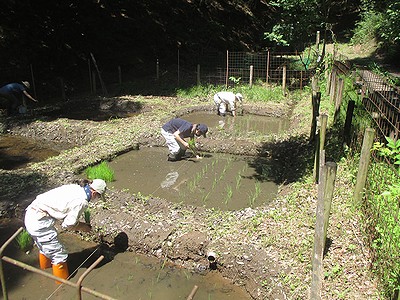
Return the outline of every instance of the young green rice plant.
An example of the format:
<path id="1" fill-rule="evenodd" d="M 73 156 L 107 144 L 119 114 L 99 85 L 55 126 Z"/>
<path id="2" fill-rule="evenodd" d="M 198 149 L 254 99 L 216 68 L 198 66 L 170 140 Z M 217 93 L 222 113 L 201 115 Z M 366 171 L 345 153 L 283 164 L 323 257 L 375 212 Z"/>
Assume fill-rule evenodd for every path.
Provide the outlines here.
<path id="1" fill-rule="evenodd" d="M 236 178 L 236 190 L 238 190 L 240 188 L 242 179 L 241 173 L 239 173 L 237 174 L 235 180 Z"/>
<path id="2" fill-rule="evenodd" d="M 257 199 L 258 197 L 261 193 L 261 184 L 258 180 L 255 184 L 255 195 Z"/>
<path id="3" fill-rule="evenodd" d="M 86 208 L 84 212 L 84 218 L 86 223 L 89 224 L 90 224 L 91 217 L 90 210 L 89 208 Z"/>
<path id="4" fill-rule="evenodd" d="M 114 171 L 111 169 L 106 161 L 104 161 L 99 164 L 95 166 L 90 166 L 86 168 L 85 173 L 88 179 L 96 179 L 96 178 L 105 180 L 107 182 L 112 182 L 114 179 Z"/>
<path id="5" fill-rule="evenodd" d="M 210 190 L 208 193 L 203 196 L 202 201 L 204 204 L 206 203 L 208 198 L 210 197 L 208 196 L 212 193 L 211 192 Z"/>
<path id="6" fill-rule="evenodd" d="M 193 137 L 191 137 L 188 142 L 189 147 L 191 151 L 192 151 L 194 155 L 199 156 L 200 156 L 199 150 L 198 152 L 195 141 L 195 138 Z"/>
<path id="7" fill-rule="evenodd" d="M 249 203 L 251 207 L 253 206 L 256 200 L 259 196 L 261 192 L 261 186 L 260 182 L 257 181 L 255 184 L 255 191 L 252 193 L 250 193 L 249 198 Z"/>
<path id="8" fill-rule="evenodd" d="M 188 184 L 188 186 L 190 191 L 193 192 L 196 187 L 196 183 L 194 178 L 193 180 L 191 180 Z"/>
<path id="9" fill-rule="evenodd" d="M 216 186 L 218 182 L 218 178 L 216 177 L 215 176 L 212 184 L 212 188 L 213 190 Z"/>
<path id="10" fill-rule="evenodd" d="M 32 248 L 33 244 L 33 240 L 29 233 L 24 229 L 16 236 L 15 241 L 19 248 L 20 249 L 25 252 L 27 252 Z"/>
<path id="11" fill-rule="evenodd" d="M 229 204 L 228 203 L 232 198 L 233 194 L 232 187 L 229 185 L 227 185 L 225 190 L 226 192 L 225 200 L 225 204 Z"/>

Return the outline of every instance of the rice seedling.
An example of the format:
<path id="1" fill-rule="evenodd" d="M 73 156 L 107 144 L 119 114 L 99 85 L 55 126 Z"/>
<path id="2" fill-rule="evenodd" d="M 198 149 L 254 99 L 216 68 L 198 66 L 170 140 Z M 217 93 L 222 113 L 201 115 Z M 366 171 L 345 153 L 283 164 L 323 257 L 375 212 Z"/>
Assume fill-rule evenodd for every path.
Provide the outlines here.
<path id="1" fill-rule="evenodd" d="M 241 173 L 239 173 L 237 174 L 235 180 L 236 178 L 236 190 L 238 190 L 240 188 L 242 179 Z"/>
<path id="2" fill-rule="evenodd" d="M 193 153 L 194 155 L 199 156 L 200 156 L 200 154 L 198 150 L 197 149 L 194 137 L 193 137 L 189 139 L 188 144 L 190 149 Z"/>
<path id="3" fill-rule="evenodd" d="M 225 204 L 227 204 L 232 198 L 233 194 L 232 187 L 229 185 L 227 185 L 225 191 L 226 191 Z"/>
<path id="4" fill-rule="evenodd" d="M 114 181 L 114 171 L 111 169 L 106 161 L 104 161 L 99 164 L 95 166 L 91 166 L 87 168 L 86 167 L 85 173 L 88 179 L 95 179 L 97 178 L 105 180 L 106 182 L 110 182 Z"/>
<path id="5" fill-rule="evenodd" d="M 250 193 L 249 198 L 249 203 L 251 207 L 253 206 L 256 200 L 259 196 L 261 192 L 261 186 L 260 182 L 257 181 L 255 184 L 255 189 L 254 193 Z"/>
<path id="6" fill-rule="evenodd" d="M 212 184 L 212 188 L 213 190 L 216 186 L 218 181 L 217 177 L 214 177 L 214 179 Z"/>
<path id="7" fill-rule="evenodd" d="M 33 240 L 29 233 L 24 229 L 16 236 L 15 240 L 16 242 L 16 243 L 21 250 L 25 252 L 26 252 L 30 251 L 33 245 Z"/>
<path id="8" fill-rule="evenodd" d="M 91 217 L 90 210 L 88 207 L 86 210 L 85 208 L 84 214 L 84 218 L 86 223 L 89 224 L 90 224 Z"/>
<path id="9" fill-rule="evenodd" d="M 202 201 L 204 204 L 205 204 L 207 200 L 210 195 L 211 191 L 208 192 L 208 193 L 203 196 Z"/>

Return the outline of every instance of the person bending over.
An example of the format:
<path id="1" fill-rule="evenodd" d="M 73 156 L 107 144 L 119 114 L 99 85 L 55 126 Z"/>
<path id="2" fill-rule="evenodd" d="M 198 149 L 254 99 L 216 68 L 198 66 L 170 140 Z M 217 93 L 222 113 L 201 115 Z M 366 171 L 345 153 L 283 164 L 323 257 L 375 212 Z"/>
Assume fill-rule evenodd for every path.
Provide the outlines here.
<path id="1" fill-rule="evenodd" d="M 209 128 L 204 124 L 194 124 L 180 118 L 176 118 L 169 121 L 163 125 L 161 129 L 161 133 L 164 138 L 169 149 L 168 161 L 177 161 L 182 159 L 186 153 L 186 149 L 191 148 L 191 145 L 184 139 L 187 138 L 193 139 L 195 135 L 196 136 L 202 136 L 206 137 L 206 134 Z M 197 159 L 200 156 L 196 155 Z"/>

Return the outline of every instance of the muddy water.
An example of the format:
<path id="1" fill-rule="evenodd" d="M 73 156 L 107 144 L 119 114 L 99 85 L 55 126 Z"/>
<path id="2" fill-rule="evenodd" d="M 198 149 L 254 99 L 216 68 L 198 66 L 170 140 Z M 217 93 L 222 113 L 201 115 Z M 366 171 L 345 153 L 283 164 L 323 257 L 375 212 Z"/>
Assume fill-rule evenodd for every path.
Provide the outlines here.
<path id="1" fill-rule="evenodd" d="M 165 264 L 161 261 L 141 255 L 128 252 L 111 255 L 103 252 L 99 246 L 82 240 L 71 234 L 63 234 L 60 238 L 70 253 L 69 265 L 71 273 L 75 273 L 70 280 L 77 282 L 79 278 L 100 255 L 104 255 L 105 259 L 85 277 L 82 285 L 105 295 L 118 299 L 137 300 L 154 299 L 167 300 L 186 299 L 196 284 L 198 289 L 193 299 L 209 299 L 222 300 L 235 299 L 240 300 L 251 299 L 241 288 L 232 284 L 220 276 L 217 270 L 206 270 L 201 274 L 181 269 Z M 76 290 L 68 286 L 55 284 L 53 280 L 4 262 L 8 295 L 9 299 L 78 299 Z M 16 249 L 6 252 L 6 256 L 22 261 L 34 267 L 38 267 L 37 252 L 36 248 L 28 254 Z M 100 299 L 83 292 L 83 299 Z M 45 271 L 51 273 L 51 268 Z"/>
<path id="2" fill-rule="evenodd" d="M 167 147 L 156 147 L 154 148 L 144 148 L 121 155 L 108 164 L 115 173 L 115 181 L 109 184 L 112 187 L 129 191 L 134 194 L 140 193 L 146 195 L 152 195 L 177 203 L 181 202 L 197 206 L 213 207 L 225 210 L 233 210 L 259 206 L 268 202 L 275 198 L 277 191 L 277 185 L 268 179 L 267 164 L 262 168 L 266 173 L 262 174 L 263 180 L 251 164 L 252 158 L 236 156 L 227 154 L 205 154 L 202 159 L 191 158 L 176 162 L 167 162 L 168 151 Z"/>
<path id="3" fill-rule="evenodd" d="M 46 145 L 27 138 L 19 136 L 5 135 L 0 135 L 0 168 L 7 170 L 17 169 L 26 167 L 28 163 L 35 162 L 39 162 L 44 160 L 49 157 L 54 156 L 59 154 L 59 152 Z"/>
<path id="4" fill-rule="evenodd" d="M 181 117 L 193 123 L 204 123 L 213 129 L 224 130 L 228 131 L 234 135 L 255 133 L 258 134 L 277 134 L 289 129 L 289 122 L 287 118 L 280 118 L 274 117 L 253 115 L 249 114 L 239 115 L 234 118 L 234 117 L 228 115 L 224 117 L 218 115 L 214 112 L 194 112 Z"/>

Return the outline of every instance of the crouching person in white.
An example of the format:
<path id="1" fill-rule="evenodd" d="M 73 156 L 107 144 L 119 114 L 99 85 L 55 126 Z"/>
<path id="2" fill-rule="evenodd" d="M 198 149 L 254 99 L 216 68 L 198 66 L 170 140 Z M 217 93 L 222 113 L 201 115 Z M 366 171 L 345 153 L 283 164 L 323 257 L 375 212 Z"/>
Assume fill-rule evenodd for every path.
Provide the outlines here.
<path id="1" fill-rule="evenodd" d="M 226 112 L 229 111 L 231 112 L 233 116 L 236 116 L 236 111 L 238 104 L 242 104 L 243 96 L 239 93 L 235 94 L 232 92 L 222 91 L 224 92 L 219 92 L 214 95 L 214 102 L 216 106 L 217 110 L 217 114 L 220 115 L 225 116 Z"/>
<path id="2" fill-rule="evenodd" d="M 63 245 L 58 241 L 58 234 L 54 225 L 57 220 L 62 221 L 61 228 L 77 231 L 82 231 L 87 232 L 91 230 L 91 225 L 79 221 L 80 217 L 88 206 L 88 202 L 98 197 L 105 192 L 106 184 L 104 180 L 100 179 L 95 179 L 91 182 L 86 180 L 80 184 L 69 184 L 58 187 L 37 196 L 35 200 L 27 207 L 25 215 L 25 225 L 26 229 L 32 237 L 39 250 L 39 260 L 40 268 L 44 269 L 52 267 L 54 276 L 68 280 L 69 272 L 67 263 L 68 255 Z"/>

